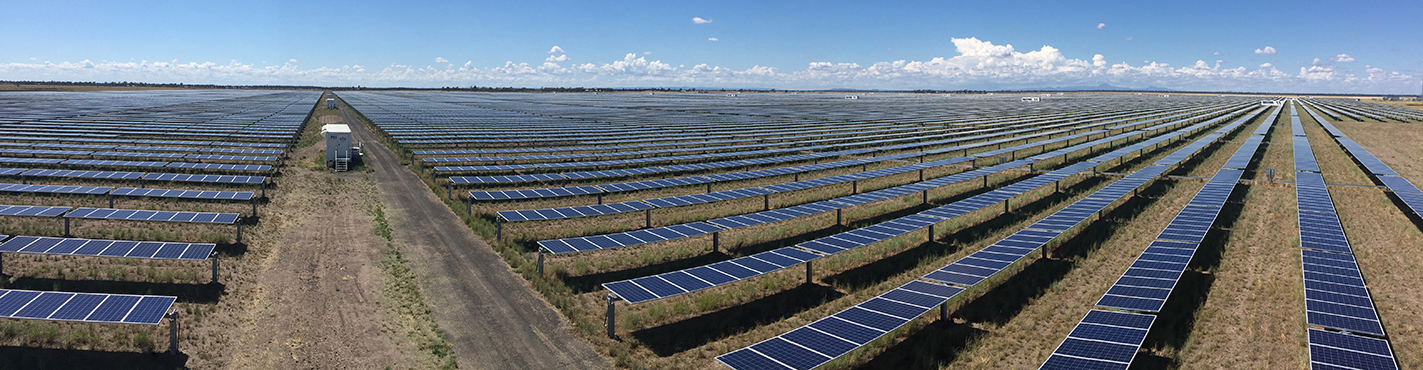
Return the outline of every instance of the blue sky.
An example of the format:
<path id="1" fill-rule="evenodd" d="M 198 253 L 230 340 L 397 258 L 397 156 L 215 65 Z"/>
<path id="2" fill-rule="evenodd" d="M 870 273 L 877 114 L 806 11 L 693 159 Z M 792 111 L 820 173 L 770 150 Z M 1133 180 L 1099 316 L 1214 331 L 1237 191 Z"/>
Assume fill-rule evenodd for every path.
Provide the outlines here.
<path id="1" fill-rule="evenodd" d="M 0 79 L 265 84 L 421 86 L 757 87 L 761 88 L 1002 89 L 1110 84 L 1115 86 L 1244 91 L 1417 93 L 1423 69 L 1423 2 L 1311 2 L 1095 2 L 895 2 L 836 1 L 600 2 L 576 1 L 511 2 L 165 2 L 13 1 L 0 4 L 7 17 L 0 25 Z"/>

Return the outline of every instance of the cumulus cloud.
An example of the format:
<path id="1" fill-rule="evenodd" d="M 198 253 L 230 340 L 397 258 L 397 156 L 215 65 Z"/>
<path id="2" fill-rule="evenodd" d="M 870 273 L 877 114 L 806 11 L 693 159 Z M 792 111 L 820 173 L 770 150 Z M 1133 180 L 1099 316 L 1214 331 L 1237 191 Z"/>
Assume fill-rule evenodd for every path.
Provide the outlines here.
<path id="1" fill-rule="evenodd" d="M 703 24 L 712 23 L 713 21 L 709 19 L 705 19 L 700 17 L 695 17 L 691 20 L 696 24 Z"/>
<path id="2" fill-rule="evenodd" d="M 562 62 L 570 60 L 572 58 L 568 57 L 565 53 L 565 55 L 551 56 L 547 57 L 545 61 L 548 62 Z"/>
<path id="3" fill-rule="evenodd" d="M 449 61 L 441 57 L 437 57 L 436 59 L 435 57 L 435 63 L 449 63 Z"/>
<path id="4" fill-rule="evenodd" d="M 708 41 L 719 41 L 719 39 L 715 37 L 710 37 L 712 38 L 708 38 Z"/>
<path id="5" fill-rule="evenodd" d="M 642 54 L 645 55 L 650 55 L 654 53 L 653 51 L 643 51 Z"/>
<path id="6" fill-rule="evenodd" d="M 1096 29 L 1103 29 L 1106 27 L 1105 23 L 1099 23 L 1096 27 Z"/>
<path id="7" fill-rule="evenodd" d="M 1220 52 L 1215 52 L 1214 51 L 1213 56 L 1219 56 L 1223 54 Z"/>
<path id="8" fill-rule="evenodd" d="M 1273 55 L 1278 53 L 1274 47 L 1266 46 L 1261 49 L 1257 49 L 1253 52 L 1258 55 Z"/>
<path id="9" fill-rule="evenodd" d="M 557 46 L 553 46 L 548 52 L 550 54 L 557 54 L 564 53 L 564 51 L 561 47 Z"/>
<path id="10" fill-rule="evenodd" d="M 1095 54 L 1090 59 L 1070 58 L 1048 44 L 1030 50 L 973 38 L 954 38 L 947 55 L 926 60 L 899 60 L 859 63 L 820 60 L 787 70 L 758 65 L 741 70 L 704 64 L 671 65 L 638 52 L 628 52 L 620 59 L 602 63 L 567 64 L 562 54 L 534 63 L 509 61 L 489 67 L 477 67 L 472 62 L 441 67 L 417 67 L 393 64 L 385 67 L 354 66 L 299 68 L 294 61 L 272 66 L 245 64 L 235 61 L 226 64 L 189 62 L 123 62 L 105 61 L 0 63 L 0 80 L 119 81 L 256 85 L 265 84 L 339 86 L 395 86 L 428 87 L 477 85 L 482 86 L 584 86 L 617 87 L 693 86 L 722 87 L 770 87 L 792 89 L 862 88 L 867 89 L 1025 89 L 1064 86 L 1093 86 L 1104 83 L 1129 87 L 1157 86 L 1183 90 L 1288 92 L 1293 91 L 1392 93 L 1415 93 L 1419 78 L 1408 73 L 1366 66 L 1362 72 L 1339 71 L 1324 59 L 1303 67 L 1297 73 L 1283 72 L 1269 62 L 1253 68 L 1242 67 L 1226 68 L 1224 60 L 1212 63 L 1202 60 L 1182 66 L 1152 61 L 1133 63 L 1111 60 L 1109 55 Z"/>
<path id="11" fill-rule="evenodd" d="M 1346 54 L 1340 54 L 1330 58 L 1331 61 L 1336 62 L 1354 62 L 1355 58 Z"/>

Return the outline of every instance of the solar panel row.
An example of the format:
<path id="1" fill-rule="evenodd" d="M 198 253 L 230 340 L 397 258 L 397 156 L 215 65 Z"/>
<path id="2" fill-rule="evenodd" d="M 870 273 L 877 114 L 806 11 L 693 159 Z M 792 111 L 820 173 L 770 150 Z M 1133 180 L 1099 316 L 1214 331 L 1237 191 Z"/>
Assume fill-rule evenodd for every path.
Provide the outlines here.
<path id="1" fill-rule="evenodd" d="M 158 211 L 99 208 L 93 208 L 79 207 L 63 216 L 67 218 L 149 221 L 178 222 L 234 224 L 241 215 L 234 213 L 192 212 Z"/>
<path id="2" fill-rule="evenodd" d="M 0 289 L 0 317 L 20 319 L 37 319 L 88 322 L 141 324 L 158 324 L 176 300 L 175 296 L 149 296 L 85 293 L 45 292 L 22 290 Z"/>
<path id="3" fill-rule="evenodd" d="M 0 252 L 67 255 L 140 258 L 157 259 L 206 260 L 215 248 L 215 244 L 204 243 L 156 242 L 106 240 L 25 236 L 16 236 L 0 245 Z"/>
<path id="4" fill-rule="evenodd" d="M 113 189 L 112 187 L 81 186 L 61 185 L 16 184 L 8 184 L 0 183 L 0 192 L 40 193 L 57 194 L 80 194 L 95 195 L 104 194 Z"/>

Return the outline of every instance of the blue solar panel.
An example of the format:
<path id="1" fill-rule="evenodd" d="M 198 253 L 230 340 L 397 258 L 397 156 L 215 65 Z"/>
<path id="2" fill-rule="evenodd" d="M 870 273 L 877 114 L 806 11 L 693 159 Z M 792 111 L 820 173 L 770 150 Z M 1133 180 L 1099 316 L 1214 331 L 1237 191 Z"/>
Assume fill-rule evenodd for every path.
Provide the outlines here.
<path id="1" fill-rule="evenodd" d="M 57 207 L 35 206 L 22 206 L 0 205 L 0 216 L 21 216 L 44 217 L 53 217 L 58 216 L 71 209 L 71 207 Z"/>
<path id="2" fill-rule="evenodd" d="M 182 174 L 166 173 L 149 173 L 143 176 L 143 180 L 158 181 L 187 182 L 212 183 L 258 184 L 265 182 L 265 177 L 261 176 L 247 176 L 213 175 Z"/>
<path id="3" fill-rule="evenodd" d="M 183 158 L 193 160 L 204 160 L 227 161 L 252 162 L 273 162 L 278 160 L 280 158 L 273 156 L 253 156 L 231 155 L 194 154 L 188 154 Z"/>
<path id="4" fill-rule="evenodd" d="M 807 369 L 817 367 L 868 343 L 901 326 L 960 293 L 964 289 L 917 281 L 912 281 L 871 300 L 765 341 L 717 357 L 718 362 L 737 370 L 786 368 Z"/>
<path id="5" fill-rule="evenodd" d="M 0 252 L 73 255 L 165 259 L 206 260 L 215 247 L 213 243 L 143 242 L 127 242 L 111 240 L 94 240 L 90 239 L 17 236 L 0 245 Z"/>
<path id="6" fill-rule="evenodd" d="M 151 197 L 171 198 L 194 199 L 235 200 L 250 200 L 256 195 L 252 192 L 193 190 L 162 189 L 150 188 L 134 188 L 122 187 L 113 190 L 112 195 Z"/>
<path id="7" fill-rule="evenodd" d="M 738 258 L 716 264 L 634 279 L 603 284 L 605 288 L 632 304 L 688 293 L 775 271 L 816 259 L 822 256 L 790 247 L 778 249 Z M 693 270 L 715 276 L 720 273 L 720 277 L 712 280 L 703 279 L 692 273 Z M 746 275 L 738 273 L 741 269 L 752 270 L 756 274 Z M 739 268 L 735 270 L 721 271 L 728 264 Z"/>
<path id="8" fill-rule="evenodd" d="M 82 207 L 63 215 L 68 218 L 150 221 L 231 224 L 236 222 L 240 215 L 233 213 L 189 212 L 181 212 L 95 208 L 86 208 Z"/>
<path id="9" fill-rule="evenodd" d="M 1128 369 L 1156 316 L 1098 310 L 1093 309 L 1086 315 L 1039 369 Z"/>
<path id="10" fill-rule="evenodd" d="M 21 158 L 13 157 L 6 157 L 0 156 L 0 163 L 10 163 L 33 164 L 57 164 L 64 161 L 63 159 L 45 158 L 35 158 L 25 157 Z"/>
<path id="11" fill-rule="evenodd" d="M 61 185 L 11 184 L 0 183 L 0 192 L 44 193 L 55 194 L 79 194 L 94 195 L 105 194 L 114 188 L 111 187 L 81 186 Z"/>
<path id="12" fill-rule="evenodd" d="M 143 173 L 135 172 L 97 171 L 63 170 L 46 169 L 34 169 L 23 172 L 21 176 L 30 177 L 49 177 L 72 178 L 104 179 L 125 180 L 135 180 L 141 177 Z"/>
<path id="13" fill-rule="evenodd" d="M 165 167 L 172 168 L 178 168 L 204 170 L 233 171 L 254 171 L 263 172 L 272 170 L 272 165 L 240 164 L 197 163 L 181 162 L 174 162 L 169 164 Z"/>
<path id="14" fill-rule="evenodd" d="M 655 207 L 640 201 L 628 201 L 628 202 L 594 205 L 531 210 L 503 211 L 497 213 L 507 221 L 524 221 L 560 219 L 604 215 L 650 209 Z"/>
<path id="15" fill-rule="evenodd" d="M 61 161 L 60 164 L 69 165 L 99 166 L 110 167 L 165 167 L 169 162 L 135 161 L 102 160 L 72 159 Z"/>
<path id="16" fill-rule="evenodd" d="M 1314 329 L 1308 329 L 1308 338 L 1311 367 L 1317 369 L 1397 369 L 1398 365 L 1388 342 L 1384 340 L 1348 334 L 1332 332 Z"/>
<path id="17" fill-rule="evenodd" d="M 644 244 L 707 234 L 722 230 L 720 227 L 703 222 L 693 222 L 691 223 L 620 233 L 583 237 L 547 240 L 537 242 L 541 247 L 554 254 L 569 253 Z"/>
<path id="18" fill-rule="evenodd" d="M 1416 215 L 1423 216 L 1423 192 L 1405 178 L 1388 176 L 1376 176 L 1396 196 Z"/>
<path id="19" fill-rule="evenodd" d="M 158 324 L 175 301 L 177 297 L 165 296 L 146 296 L 107 294 L 46 292 L 0 289 L 0 317 L 70 321 L 145 324 Z"/>

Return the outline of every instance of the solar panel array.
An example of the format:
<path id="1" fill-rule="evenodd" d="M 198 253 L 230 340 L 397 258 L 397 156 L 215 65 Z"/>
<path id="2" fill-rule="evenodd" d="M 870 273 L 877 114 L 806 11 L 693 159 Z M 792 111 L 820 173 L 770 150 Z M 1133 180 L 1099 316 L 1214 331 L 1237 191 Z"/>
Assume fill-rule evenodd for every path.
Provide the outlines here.
<path id="1" fill-rule="evenodd" d="M 1343 333 L 1330 333 L 1309 329 L 1311 367 L 1320 368 L 1396 368 L 1396 362 L 1390 357 L 1381 357 L 1377 347 L 1389 348 L 1387 340 L 1364 337 L 1358 334 L 1387 338 L 1372 299 L 1342 226 L 1323 177 L 1316 166 L 1300 166 L 1298 158 L 1305 156 L 1313 158 L 1312 151 L 1306 140 L 1304 146 L 1295 145 L 1297 210 L 1306 306 L 1306 322 L 1312 326 L 1341 331 Z M 1296 124 L 1292 131 L 1297 143 L 1306 137 L 1302 125 Z M 1300 122 L 1298 115 L 1292 112 L 1293 122 Z"/>
<path id="2" fill-rule="evenodd" d="M 0 317 L 19 319 L 30 319 L 106 323 L 149 324 L 158 324 L 175 301 L 177 297 L 167 296 L 151 296 L 85 293 L 45 292 L 22 290 L 0 289 Z"/>
<path id="3" fill-rule="evenodd" d="M 119 220 L 146 221 L 198 223 L 234 224 L 240 217 L 239 213 L 231 213 L 159 211 L 123 209 L 95 208 L 79 207 L 63 216 L 68 218 Z"/>
<path id="4" fill-rule="evenodd" d="M 118 257 L 157 259 L 196 260 L 207 260 L 217 245 L 210 243 L 152 242 L 45 237 L 17 236 L 0 244 L 0 252 L 87 256 Z"/>
<path id="5" fill-rule="evenodd" d="M 735 369 L 808 369 L 818 366 L 883 335 L 953 297 L 958 293 L 971 288 L 1045 245 L 1065 231 L 1101 211 L 1108 205 L 1165 172 L 1172 165 L 1151 165 L 1118 180 L 1059 211 L 981 250 L 921 277 L 944 285 L 913 281 L 905 286 L 921 284 L 944 288 L 954 294 L 944 295 L 942 300 L 920 301 L 934 305 L 917 306 L 876 298 L 841 312 L 866 312 L 895 325 L 857 342 L 809 340 L 798 341 L 795 336 L 803 336 L 804 330 L 834 317 L 824 319 L 765 341 L 717 357 L 718 361 Z M 1120 347 L 1129 346 L 1134 354 L 1151 323 L 1150 317 L 1143 323 L 1140 317 L 1124 317 L 1105 312 L 1101 314 L 1089 314 L 1087 319 L 1092 319 L 1082 333 L 1086 338 L 1100 340 L 1102 335 L 1118 341 L 1112 349 L 1120 356 Z M 1175 152 L 1193 153 L 1199 150 L 1199 143 L 1215 141 L 1220 134 L 1210 134 Z M 1078 345 L 1074 342 L 1068 350 L 1101 350 L 1109 345 Z M 1101 324 L 1122 326 L 1109 331 L 1100 330 Z M 1203 123 L 1177 132 L 1182 133 L 1200 128 L 1210 123 Z M 894 317 L 903 321 L 885 320 L 882 316 Z M 1173 165 L 1189 156 L 1178 156 Z M 1134 339 L 1123 333 L 1137 333 Z M 1144 148 L 1155 144 L 1137 143 Z M 807 355 L 807 350 L 817 356 Z M 1108 161 L 1115 158 L 1101 158 Z"/>

